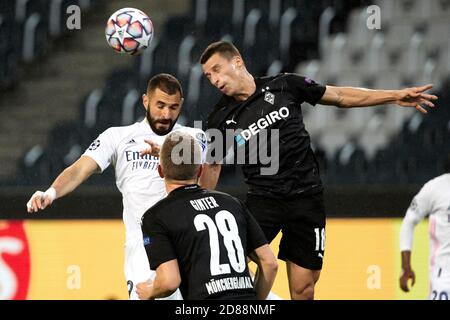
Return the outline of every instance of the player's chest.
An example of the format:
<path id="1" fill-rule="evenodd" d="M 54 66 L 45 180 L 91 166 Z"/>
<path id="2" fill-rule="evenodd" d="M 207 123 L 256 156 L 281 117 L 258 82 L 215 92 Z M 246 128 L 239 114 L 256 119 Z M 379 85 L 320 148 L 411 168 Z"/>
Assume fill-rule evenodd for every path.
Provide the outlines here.
<path id="1" fill-rule="evenodd" d="M 144 140 L 149 140 L 161 146 L 164 141 L 164 137 L 156 136 L 139 136 L 128 138 L 121 143 L 117 151 L 117 158 L 116 167 L 120 170 L 125 171 L 129 173 L 134 172 L 139 172 L 143 170 L 149 170 L 156 171 L 159 164 L 159 158 L 148 154 L 142 154 L 142 152 L 150 147 Z"/>
<path id="2" fill-rule="evenodd" d="M 300 107 L 296 105 L 293 95 L 280 89 L 268 90 L 264 88 L 252 96 L 249 100 L 235 105 L 232 112 L 228 114 L 222 124 L 224 129 L 243 130 L 249 130 L 254 133 L 262 129 L 277 128 L 285 121 L 291 118 L 299 116 Z"/>

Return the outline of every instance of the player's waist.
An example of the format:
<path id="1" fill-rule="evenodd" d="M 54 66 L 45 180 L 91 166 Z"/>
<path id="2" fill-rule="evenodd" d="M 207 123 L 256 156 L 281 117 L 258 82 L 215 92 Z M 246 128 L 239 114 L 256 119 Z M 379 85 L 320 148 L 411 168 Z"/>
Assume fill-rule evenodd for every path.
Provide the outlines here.
<path id="1" fill-rule="evenodd" d="M 450 251 L 449 253 L 441 254 L 437 256 L 435 256 L 432 263 L 432 267 L 430 269 L 430 276 L 436 278 L 450 278 Z"/>
<path id="2" fill-rule="evenodd" d="M 253 179 L 246 179 L 246 182 L 249 186 L 248 190 L 248 194 L 271 197 L 276 198 L 288 198 L 295 197 L 301 195 L 306 195 L 304 196 L 315 194 L 323 191 L 323 186 L 320 179 L 309 179 L 306 181 L 294 181 L 278 180 L 256 181 Z"/>

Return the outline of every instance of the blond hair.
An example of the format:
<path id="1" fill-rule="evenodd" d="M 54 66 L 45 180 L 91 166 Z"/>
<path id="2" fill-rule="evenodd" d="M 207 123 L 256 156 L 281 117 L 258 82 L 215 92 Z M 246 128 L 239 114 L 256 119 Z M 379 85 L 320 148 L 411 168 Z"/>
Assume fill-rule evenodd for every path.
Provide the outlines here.
<path id="1" fill-rule="evenodd" d="M 176 131 L 168 135 L 165 140 L 160 151 L 160 164 L 163 170 L 164 175 L 166 179 L 180 181 L 192 180 L 197 178 L 198 171 L 201 165 L 201 148 L 199 144 L 190 134 L 184 132 Z"/>

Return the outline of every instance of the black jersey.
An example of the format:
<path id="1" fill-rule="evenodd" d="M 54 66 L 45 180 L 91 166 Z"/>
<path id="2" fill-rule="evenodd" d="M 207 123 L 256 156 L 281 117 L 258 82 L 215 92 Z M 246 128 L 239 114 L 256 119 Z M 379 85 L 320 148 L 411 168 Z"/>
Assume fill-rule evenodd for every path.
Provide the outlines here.
<path id="1" fill-rule="evenodd" d="M 223 193 L 206 191 L 197 185 L 190 185 L 173 190 L 165 199 L 158 202 L 144 214 L 142 222 L 142 229 L 144 237 L 144 244 L 149 258 L 150 268 L 154 271 L 160 264 L 177 258 L 181 276 L 180 290 L 184 299 L 256 299 L 256 293 L 247 266 L 247 255 L 268 242 L 259 226 L 240 200 Z"/>
<path id="2" fill-rule="evenodd" d="M 322 184 L 320 178 L 318 165 L 311 147 L 309 134 L 304 126 L 301 105 L 304 101 L 314 105 L 323 97 L 326 87 L 316 83 L 311 79 L 292 74 L 281 74 L 274 77 L 255 78 L 256 92 L 245 101 L 237 101 L 233 98 L 224 95 L 208 118 L 208 129 L 219 129 L 226 140 L 226 132 L 234 132 L 234 143 L 235 161 L 240 148 L 245 148 L 245 164 L 237 163 L 242 165 L 245 181 L 248 185 L 250 194 L 278 197 L 286 197 L 301 193 L 305 194 L 318 192 L 322 190 Z M 279 139 L 279 161 L 278 172 L 268 175 L 262 173 L 261 168 L 267 167 L 271 164 L 264 164 L 257 156 L 257 161 L 251 161 L 251 157 L 255 158 L 255 154 L 260 155 L 261 141 L 255 143 L 258 149 L 250 148 L 252 139 L 262 139 L 261 132 L 265 131 L 265 136 L 269 151 L 274 148 L 270 145 L 272 129 L 278 129 Z M 227 145 L 225 140 L 223 145 Z"/>

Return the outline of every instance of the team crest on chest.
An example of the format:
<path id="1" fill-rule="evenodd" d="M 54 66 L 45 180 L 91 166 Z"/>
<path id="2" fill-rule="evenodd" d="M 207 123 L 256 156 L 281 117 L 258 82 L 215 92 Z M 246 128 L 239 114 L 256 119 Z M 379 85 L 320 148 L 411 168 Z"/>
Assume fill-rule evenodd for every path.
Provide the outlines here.
<path id="1" fill-rule="evenodd" d="M 267 102 L 268 102 L 273 105 L 274 105 L 275 99 L 275 95 L 270 92 L 267 91 L 265 94 L 264 100 Z"/>

